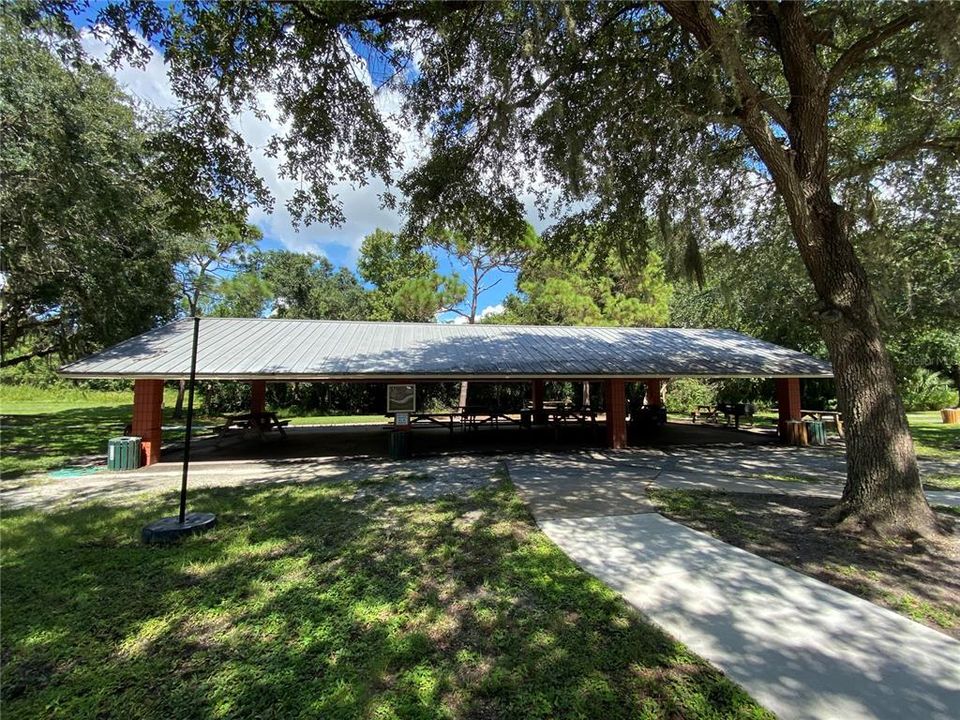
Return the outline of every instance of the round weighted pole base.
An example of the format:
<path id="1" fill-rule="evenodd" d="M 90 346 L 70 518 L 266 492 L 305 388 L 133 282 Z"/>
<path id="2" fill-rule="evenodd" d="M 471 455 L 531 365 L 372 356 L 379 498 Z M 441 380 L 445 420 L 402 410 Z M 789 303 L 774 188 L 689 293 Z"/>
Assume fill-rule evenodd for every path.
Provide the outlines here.
<path id="1" fill-rule="evenodd" d="M 143 542 L 149 544 L 155 544 L 175 542 L 189 535 L 199 534 L 215 527 L 217 522 L 216 516 L 212 513 L 186 513 L 184 522 L 180 524 L 178 516 L 163 518 L 147 525 L 142 530 L 141 537 Z"/>

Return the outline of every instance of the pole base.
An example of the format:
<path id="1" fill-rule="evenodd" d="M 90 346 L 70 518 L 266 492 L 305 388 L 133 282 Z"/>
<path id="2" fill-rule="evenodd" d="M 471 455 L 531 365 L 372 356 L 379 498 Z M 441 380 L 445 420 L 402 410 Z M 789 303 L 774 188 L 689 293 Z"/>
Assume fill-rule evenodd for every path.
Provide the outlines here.
<path id="1" fill-rule="evenodd" d="M 141 538 L 144 543 L 155 544 L 175 542 L 187 536 L 201 533 L 216 527 L 217 519 L 213 513 L 186 513 L 184 524 L 179 522 L 179 516 L 163 518 L 149 524 L 142 529 Z"/>

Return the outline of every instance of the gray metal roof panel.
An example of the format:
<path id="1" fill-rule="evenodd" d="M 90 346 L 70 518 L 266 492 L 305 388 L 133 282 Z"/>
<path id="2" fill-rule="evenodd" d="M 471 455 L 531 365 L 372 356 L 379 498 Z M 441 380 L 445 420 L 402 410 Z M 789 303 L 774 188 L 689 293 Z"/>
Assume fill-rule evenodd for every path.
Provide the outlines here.
<path id="1" fill-rule="evenodd" d="M 392 377 L 455 378 L 468 377 L 658 377 L 685 376 L 744 377 L 832 377 L 829 362 L 728 330 L 701 329 L 431 324 L 270 319 L 202 318 L 198 356 L 198 377 L 212 379 L 358 379 Z M 60 368 L 66 377 L 144 377 L 183 378 L 189 374 L 192 321 L 182 319 Z"/>

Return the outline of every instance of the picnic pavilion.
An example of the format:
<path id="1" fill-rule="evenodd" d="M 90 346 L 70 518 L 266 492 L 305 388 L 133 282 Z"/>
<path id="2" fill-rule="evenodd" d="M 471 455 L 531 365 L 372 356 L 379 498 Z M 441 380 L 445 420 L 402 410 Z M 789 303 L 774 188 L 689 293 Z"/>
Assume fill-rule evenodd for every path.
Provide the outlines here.
<path id="1" fill-rule="evenodd" d="M 602 383 L 606 445 L 618 449 L 628 444 L 626 383 L 641 382 L 646 386 L 645 406 L 662 408 L 661 384 L 668 378 L 772 378 L 776 382 L 780 434 L 785 434 L 788 421 L 801 419 L 800 379 L 833 377 L 829 362 L 729 330 L 703 329 L 431 324 L 262 318 L 242 319 L 201 318 L 195 378 L 203 380 L 242 381 L 251 383 L 251 415 L 264 414 L 266 384 L 299 381 L 404 384 L 469 381 L 528 384 L 529 405 L 535 417 L 544 413 L 544 383 L 551 381 L 595 382 Z M 189 379 L 193 336 L 192 319 L 175 321 L 61 368 L 63 377 L 78 379 L 126 379 L 134 381 L 133 435 L 142 438 L 143 462 L 148 465 L 160 461 L 163 381 Z"/>

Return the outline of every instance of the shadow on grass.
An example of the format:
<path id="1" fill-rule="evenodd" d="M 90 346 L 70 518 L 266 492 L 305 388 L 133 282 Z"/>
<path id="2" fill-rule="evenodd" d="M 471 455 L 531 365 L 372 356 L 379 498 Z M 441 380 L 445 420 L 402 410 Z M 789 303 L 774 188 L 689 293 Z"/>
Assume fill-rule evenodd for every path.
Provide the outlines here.
<path id="1" fill-rule="evenodd" d="M 44 472 L 70 464 L 102 464 L 106 458 L 108 439 L 122 435 L 132 416 L 132 404 L 62 409 L 54 412 L 23 414 L 5 414 L 0 417 L 3 428 L 3 450 L 0 466 L 4 480 L 16 480 L 29 473 Z M 164 431 L 164 442 L 183 440 L 182 431 Z M 172 410 L 165 408 L 163 422 L 167 424 L 181 422 L 172 419 Z M 211 421 L 201 417 L 198 421 L 201 425 Z"/>
<path id="2" fill-rule="evenodd" d="M 124 508 L 96 505 L 50 513 L 14 512 L 4 517 L 2 694 L 5 717 L 38 717 L 54 707 L 69 717 L 461 717 L 766 717 L 738 688 L 628 608 L 616 594 L 578 568 L 537 530 L 510 485 L 502 483 L 468 497 L 430 502 L 360 497 L 353 484 L 203 490 L 192 494 L 191 507 L 218 513 L 219 528 L 176 547 L 143 547 L 136 539 L 142 523 L 173 511 L 173 495 Z"/>

